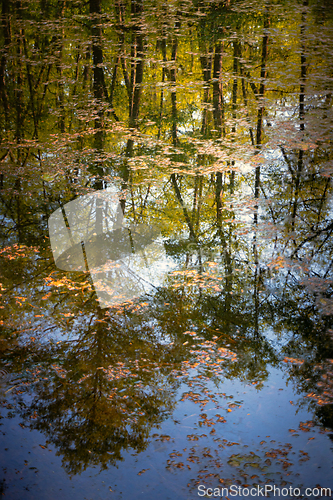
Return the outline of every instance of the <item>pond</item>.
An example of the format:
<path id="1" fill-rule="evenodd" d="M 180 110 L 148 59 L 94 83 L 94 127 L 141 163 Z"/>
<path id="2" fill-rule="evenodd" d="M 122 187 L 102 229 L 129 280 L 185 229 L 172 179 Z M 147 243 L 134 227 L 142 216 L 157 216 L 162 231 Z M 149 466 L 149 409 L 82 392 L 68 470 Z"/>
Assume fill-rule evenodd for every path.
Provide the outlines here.
<path id="1" fill-rule="evenodd" d="M 0 74 L 1 137 L 0 164 L 0 416 L 0 493 L 11 500 L 80 499 L 170 499 L 271 497 L 302 498 L 331 498 L 333 489 L 333 256 L 332 178 L 333 1 L 221 0 L 74 0 L 21 0 L 2 3 Z"/>

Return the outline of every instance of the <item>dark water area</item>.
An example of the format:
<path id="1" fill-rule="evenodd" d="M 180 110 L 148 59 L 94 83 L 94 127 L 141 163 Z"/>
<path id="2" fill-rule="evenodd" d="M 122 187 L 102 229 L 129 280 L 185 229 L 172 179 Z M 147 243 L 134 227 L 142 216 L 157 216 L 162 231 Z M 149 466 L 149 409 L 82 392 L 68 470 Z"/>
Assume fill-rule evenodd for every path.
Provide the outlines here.
<path id="1" fill-rule="evenodd" d="M 331 498 L 333 493 L 333 259 L 332 179 L 333 5 L 331 1 L 142 0 L 36 1 L 2 1 L 0 36 L 0 402 L 0 494 L 7 500 L 39 500 L 170 499 L 274 497 L 294 498 Z"/>

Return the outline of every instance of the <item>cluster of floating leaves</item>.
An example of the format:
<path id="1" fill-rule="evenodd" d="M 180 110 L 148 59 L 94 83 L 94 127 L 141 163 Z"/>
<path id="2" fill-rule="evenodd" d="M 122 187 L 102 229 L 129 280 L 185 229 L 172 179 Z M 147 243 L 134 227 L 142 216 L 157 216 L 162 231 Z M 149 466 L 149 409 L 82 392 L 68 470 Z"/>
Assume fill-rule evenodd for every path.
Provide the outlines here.
<path id="1" fill-rule="evenodd" d="M 315 373 L 320 379 L 316 384 L 316 389 L 312 391 L 305 395 L 305 398 L 309 398 L 316 402 L 319 406 L 330 405 L 333 403 L 333 359 L 327 359 L 326 361 L 320 364 L 315 365 L 314 368 Z M 292 374 L 296 370 L 305 365 L 305 361 L 306 360 L 292 357 L 284 357 L 283 362 L 288 364 L 292 366 Z"/>
<path id="2" fill-rule="evenodd" d="M 175 289 L 185 287 L 190 290 L 196 287 L 202 290 L 206 290 L 212 292 L 221 292 L 223 289 L 222 285 L 224 277 L 216 272 L 212 271 L 213 266 L 217 266 L 217 263 L 213 262 L 206 262 L 206 265 L 209 266 L 209 270 L 202 272 L 200 272 L 194 269 L 190 270 L 178 271 L 173 271 L 170 275 L 173 279 L 172 287 Z"/>
<path id="3" fill-rule="evenodd" d="M 237 362 L 237 354 L 233 351 L 230 350 L 225 347 L 219 347 L 216 341 L 207 341 L 191 345 L 196 348 L 189 351 L 192 356 L 192 360 L 187 360 L 183 362 L 183 366 L 190 368 L 199 368 L 201 372 L 204 368 L 212 374 L 218 375 L 223 373 L 226 362 Z M 197 336 L 196 332 L 186 331 L 183 335 L 190 335 L 192 341 L 201 339 L 202 338 Z M 189 341 L 184 342 L 185 346 Z"/>
<path id="4" fill-rule="evenodd" d="M 289 357 L 285 357 L 283 360 L 284 363 L 290 363 L 294 365 L 302 365 L 304 362 L 304 360 L 296 358 Z"/>
<path id="5" fill-rule="evenodd" d="M 329 405 L 333 404 L 333 359 L 328 359 L 327 362 L 319 366 L 318 367 L 321 375 L 320 380 L 317 384 L 318 391 L 314 391 L 309 393 L 306 397 L 310 398 L 316 401 L 317 404 L 321 406 L 325 405 Z"/>
<path id="6" fill-rule="evenodd" d="M 19 258 L 22 258 L 29 257 L 35 253 L 39 253 L 39 249 L 36 247 L 31 246 L 31 247 L 21 244 L 13 244 L 15 245 L 5 247 L 0 250 L 0 256 L 9 260 L 15 260 Z"/>
<path id="7" fill-rule="evenodd" d="M 248 450 L 249 446 L 238 442 L 230 441 L 222 437 L 218 429 L 213 428 L 210 432 L 210 436 L 206 433 L 197 433 L 186 436 L 189 442 L 196 442 L 193 446 L 179 450 L 174 449 L 169 455 L 166 468 L 171 471 L 190 469 L 197 476 L 189 481 L 188 487 L 194 490 L 199 484 L 203 484 L 207 487 L 229 487 L 233 485 L 240 485 L 245 487 L 269 484 L 284 486 L 294 484 L 298 473 L 293 472 L 292 468 L 297 467 L 310 460 L 309 452 L 302 449 L 295 448 L 291 443 L 279 444 L 273 439 L 263 439 L 258 447 L 253 451 Z M 313 421 L 301 422 L 299 428 L 299 432 L 314 432 L 315 425 Z M 200 416 L 205 418 L 209 426 L 215 425 L 219 420 L 207 419 L 205 414 Z M 228 451 L 232 446 L 240 449 L 229 455 Z M 298 436 L 297 431 L 290 429 L 294 436 Z M 168 441 L 174 442 L 171 436 L 168 436 Z M 312 435 L 308 441 L 315 439 Z M 208 438 L 213 438 L 213 443 Z M 232 469 L 237 469 L 236 474 Z M 160 436 L 154 434 L 155 438 Z M 266 438 L 270 438 L 269 434 Z"/>
<path id="8" fill-rule="evenodd" d="M 59 277 L 50 275 L 44 279 L 46 286 L 59 288 L 61 287 L 70 290 L 80 290 L 92 291 L 92 289 L 91 284 L 87 281 L 83 283 L 80 283 L 76 281 L 70 279 L 69 277 L 65 276 Z M 49 297 L 44 296 L 47 298 Z"/>

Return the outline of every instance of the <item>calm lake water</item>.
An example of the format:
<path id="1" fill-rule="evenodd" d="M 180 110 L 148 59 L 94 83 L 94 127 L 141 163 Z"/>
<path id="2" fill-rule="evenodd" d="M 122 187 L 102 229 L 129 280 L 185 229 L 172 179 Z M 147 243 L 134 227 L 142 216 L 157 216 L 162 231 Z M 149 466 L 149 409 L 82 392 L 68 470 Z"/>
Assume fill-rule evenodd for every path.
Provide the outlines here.
<path id="1" fill-rule="evenodd" d="M 333 496 L 333 249 L 332 186 L 333 2 L 329 1 L 144 0 L 86 1 L 21 0 L 2 3 L 0 62 L 0 299 L 0 436 L 0 494 L 10 500 L 91 500 L 118 499 L 173 500 L 218 497 L 243 499 L 249 497 L 323 498 Z"/>

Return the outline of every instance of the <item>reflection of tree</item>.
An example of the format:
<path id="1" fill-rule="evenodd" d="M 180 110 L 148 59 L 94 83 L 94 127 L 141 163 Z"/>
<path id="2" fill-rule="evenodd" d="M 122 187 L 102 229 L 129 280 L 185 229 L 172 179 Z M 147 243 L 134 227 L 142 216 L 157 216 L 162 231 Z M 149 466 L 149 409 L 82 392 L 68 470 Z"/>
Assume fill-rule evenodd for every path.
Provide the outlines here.
<path id="1" fill-rule="evenodd" d="M 168 364 L 168 350 L 161 347 L 145 355 L 150 358 L 145 361 L 137 359 L 138 348 L 142 353 L 147 349 L 143 338 L 139 339 L 134 328 L 123 333 L 116 322 L 100 315 L 96 322 L 91 324 L 85 333 L 81 332 L 80 339 L 52 352 L 52 357 L 44 357 L 39 381 L 35 383 L 35 398 L 25 409 L 23 415 L 26 420 L 31 422 L 30 427 L 42 431 L 57 448 L 69 473 L 77 473 L 91 465 L 98 465 L 104 468 L 122 459 L 122 452 L 131 449 L 137 452 L 144 450 L 147 445 L 150 428 L 160 423 L 172 411 L 175 386 L 175 382 L 168 379 L 168 368 L 161 371 L 158 367 Z M 56 360 L 61 357 L 60 365 Z"/>

